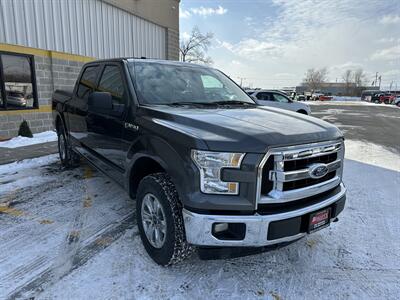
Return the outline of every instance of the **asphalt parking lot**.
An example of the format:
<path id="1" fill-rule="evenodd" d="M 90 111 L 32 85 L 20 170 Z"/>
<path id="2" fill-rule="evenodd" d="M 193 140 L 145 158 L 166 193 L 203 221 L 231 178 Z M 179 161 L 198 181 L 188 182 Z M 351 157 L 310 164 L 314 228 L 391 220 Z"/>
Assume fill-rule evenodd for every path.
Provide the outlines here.
<path id="1" fill-rule="evenodd" d="M 400 172 L 398 149 L 399 132 L 393 129 L 399 125 L 400 109 L 342 105 L 312 105 L 314 116 L 322 118 L 339 126 L 346 135 L 348 148 L 343 179 L 348 189 L 346 208 L 338 222 L 283 248 L 250 256 L 230 259 L 203 261 L 195 255 L 183 263 L 167 268 L 158 267 L 146 254 L 137 231 L 134 203 L 119 186 L 86 164 L 71 170 L 61 168 L 56 154 L 9 165 L 0 165 L 0 202 L 8 201 L 9 205 L 0 207 L 0 299 L 158 299 L 215 298 L 246 299 L 254 298 L 269 299 L 397 299 L 400 292 L 400 258 L 398 250 L 400 225 L 398 207 Z M 376 130 L 374 119 L 391 124 L 391 130 Z"/>
<path id="2" fill-rule="evenodd" d="M 400 109 L 393 106 L 383 105 L 361 105 L 337 104 L 327 104 L 311 105 L 312 115 L 334 124 L 342 130 L 347 139 L 360 140 L 377 144 L 393 149 L 400 153 Z"/>

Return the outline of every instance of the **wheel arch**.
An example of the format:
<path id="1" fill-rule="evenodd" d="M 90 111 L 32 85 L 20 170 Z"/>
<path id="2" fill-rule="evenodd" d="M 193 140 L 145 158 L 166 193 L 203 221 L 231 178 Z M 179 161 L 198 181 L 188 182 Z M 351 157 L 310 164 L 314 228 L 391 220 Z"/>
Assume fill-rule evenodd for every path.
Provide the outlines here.
<path id="1" fill-rule="evenodd" d="M 193 177 L 186 173 L 187 167 L 185 164 L 184 160 L 174 147 L 159 137 L 144 136 L 138 141 L 132 145 L 127 157 L 130 162 L 128 166 L 128 173 L 126 185 L 131 197 L 135 198 L 138 185 L 144 177 L 153 173 L 163 172 L 167 173 L 170 177 L 177 190 L 179 197 L 182 202 L 184 201 L 185 189 L 187 185 L 186 181 Z M 188 153 L 188 159 L 190 159 L 190 153 Z"/>
<path id="2" fill-rule="evenodd" d="M 297 109 L 297 112 L 303 114 L 308 115 L 307 111 L 303 109 L 299 109 L 298 111 Z"/>

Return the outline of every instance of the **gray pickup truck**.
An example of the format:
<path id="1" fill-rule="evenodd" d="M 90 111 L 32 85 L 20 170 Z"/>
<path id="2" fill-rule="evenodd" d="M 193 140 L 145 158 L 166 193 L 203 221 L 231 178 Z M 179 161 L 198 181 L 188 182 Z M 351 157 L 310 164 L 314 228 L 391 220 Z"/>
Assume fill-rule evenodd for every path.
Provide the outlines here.
<path id="1" fill-rule="evenodd" d="M 60 159 L 65 166 L 73 165 L 82 157 L 126 189 L 132 199 L 136 199 L 137 224 L 145 248 L 154 261 L 162 265 L 170 265 L 187 257 L 195 247 L 260 247 L 291 242 L 329 225 L 344 208 L 346 190 L 342 182 L 344 146 L 342 133 L 334 126 L 319 119 L 281 109 L 259 106 L 238 86 L 220 71 L 208 67 L 178 62 L 126 58 L 96 61 L 87 64 L 83 67 L 73 91 L 55 91 L 52 100 L 54 123 L 57 130 Z"/>

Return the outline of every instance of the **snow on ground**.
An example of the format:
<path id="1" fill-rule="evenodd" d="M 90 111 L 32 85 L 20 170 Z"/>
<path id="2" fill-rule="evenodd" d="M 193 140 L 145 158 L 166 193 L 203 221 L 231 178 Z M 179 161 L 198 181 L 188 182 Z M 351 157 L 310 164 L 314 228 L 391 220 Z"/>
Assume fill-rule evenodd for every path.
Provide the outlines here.
<path id="1" fill-rule="evenodd" d="M 0 296 L 42 299 L 187 299 L 219 298 L 240 299 L 259 298 L 268 299 L 397 299 L 400 292 L 400 237 L 399 188 L 400 174 L 397 168 L 400 160 L 399 155 L 379 146 L 356 141 L 346 141 L 347 150 L 344 174 L 344 180 L 348 190 L 346 208 L 339 218 L 339 222 L 283 248 L 255 255 L 239 258 L 209 261 L 199 260 L 196 255 L 178 265 L 166 268 L 157 266 L 147 255 L 142 245 L 136 228 L 132 202 L 121 188 L 85 164 L 74 170 L 63 170 L 50 157 L 48 166 L 34 160 L 20 163 L 18 173 L 9 175 L 9 180 L 21 181 L 20 172 L 27 178 L 40 171 L 43 177 L 48 177 L 47 185 L 25 188 L 23 184 L 12 208 L 22 214 L 0 214 Z M 0 173 L 8 172 L 13 167 L 1 166 Z M 12 183 L 5 183 L 0 188 L 0 193 L 4 192 L 4 187 Z"/>
<path id="2" fill-rule="evenodd" d="M 347 101 L 361 101 L 361 97 L 357 97 L 343 96 L 333 96 L 331 100 L 329 101 L 342 101 L 340 102 Z"/>
<path id="3" fill-rule="evenodd" d="M 15 137 L 7 141 L 0 142 L 0 149 L 1 147 L 8 148 L 16 148 L 24 146 L 49 142 L 56 141 L 57 139 L 57 134 L 53 131 L 47 131 L 39 133 L 33 134 L 33 138 L 23 137 L 21 136 Z"/>
<path id="4" fill-rule="evenodd" d="M 384 168 L 395 171 L 400 172 L 400 161 L 399 156 L 397 153 L 389 151 L 386 148 L 376 144 L 359 141 L 345 140 L 346 154 L 346 158 L 356 161 Z"/>
<path id="5" fill-rule="evenodd" d="M 341 106 L 346 105 L 351 106 L 358 105 L 369 106 L 382 107 L 382 106 L 391 108 L 396 109 L 400 109 L 396 105 L 378 104 L 375 103 L 358 100 L 341 100 L 337 99 L 339 100 L 319 101 L 307 101 L 306 103 L 312 106 L 315 105 L 322 105 Z"/>
<path id="6" fill-rule="evenodd" d="M 49 179 L 49 177 L 43 176 L 41 168 L 57 161 L 58 159 L 58 154 L 54 154 L 52 155 L 46 156 L 33 159 L 29 159 L 8 164 L 4 165 L 0 165 L 0 203 L 6 202 L 7 198 L 6 194 L 12 192 L 14 193 L 22 188 L 25 188 L 45 184 Z M 29 170 L 29 176 L 26 176 L 25 170 Z"/>

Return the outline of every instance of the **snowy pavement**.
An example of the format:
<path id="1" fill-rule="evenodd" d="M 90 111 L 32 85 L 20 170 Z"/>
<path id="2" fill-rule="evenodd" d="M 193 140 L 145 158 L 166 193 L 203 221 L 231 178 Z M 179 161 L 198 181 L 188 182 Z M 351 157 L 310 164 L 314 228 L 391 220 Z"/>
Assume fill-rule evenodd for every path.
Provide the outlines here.
<path id="1" fill-rule="evenodd" d="M 368 143 L 348 140 L 344 176 L 348 190 L 347 205 L 338 222 L 297 242 L 280 249 L 242 258 L 208 261 L 202 261 L 195 255 L 188 260 L 169 268 L 158 267 L 147 255 L 138 236 L 133 202 L 120 187 L 103 175 L 83 163 L 81 167 L 71 170 L 61 169 L 56 155 L 48 156 L 0 166 L 0 298 L 71 299 L 104 299 L 219 298 L 246 299 L 250 298 L 273 299 L 397 299 L 400 294 L 400 188 L 400 155 L 380 146 Z"/>

